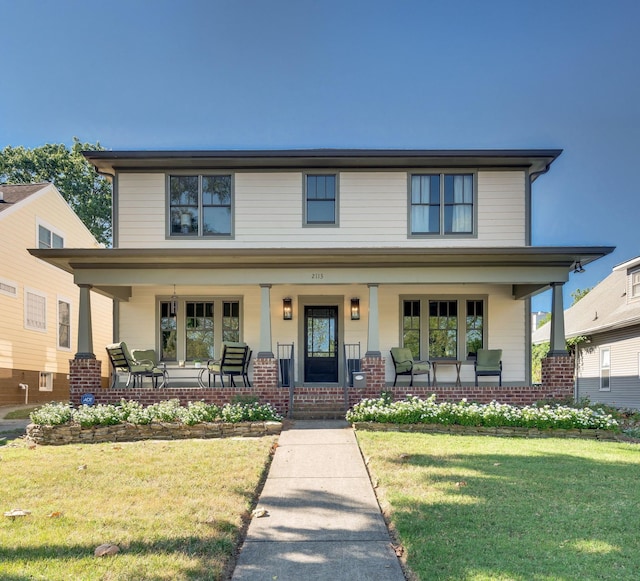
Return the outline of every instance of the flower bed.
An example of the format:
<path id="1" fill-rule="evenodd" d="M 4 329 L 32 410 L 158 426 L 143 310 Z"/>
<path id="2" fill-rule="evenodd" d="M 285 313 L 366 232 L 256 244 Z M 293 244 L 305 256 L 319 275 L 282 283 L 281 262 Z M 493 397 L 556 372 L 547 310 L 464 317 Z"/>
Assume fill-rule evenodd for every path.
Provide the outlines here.
<path id="1" fill-rule="evenodd" d="M 436 403 L 436 397 L 433 395 L 425 400 L 410 396 L 404 401 L 393 402 L 387 397 L 363 400 L 347 412 L 346 419 L 352 423 L 413 424 L 499 428 L 509 427 L 542 430 L 556 429 L 571 430 L 592 430 L 615 431 L 619 430 L 619 424 L 613 417 L 602 410 L 589 408 L 575 408 L 559 405 L 553 405 L 517 407 L 496 402 L 485 404 L 470 403 L 465 400 L 455 403 L 448 402 Z"/>
<path id="2" fill-rule="evenodd" d="M 281 431 L 281 418 L 269 404 L 245 403 L 227 404 L 221 407 L 203 402 L 190 402 L 185 408 L 176 400 L 168 400 L 145 407 L 134 401 L 122 400 L 119 405 L 82 406 L 75 408 L 68 404 L 48 404 L 33 412 L 30 416 L 33 423 L 27 427 L 27 436 L 36 443 L 47 444 L 64 444 L 82 442 L 132 441 L 146 439 L 214 438 L 232 436 L 257 436 L 275 434 Z"/>

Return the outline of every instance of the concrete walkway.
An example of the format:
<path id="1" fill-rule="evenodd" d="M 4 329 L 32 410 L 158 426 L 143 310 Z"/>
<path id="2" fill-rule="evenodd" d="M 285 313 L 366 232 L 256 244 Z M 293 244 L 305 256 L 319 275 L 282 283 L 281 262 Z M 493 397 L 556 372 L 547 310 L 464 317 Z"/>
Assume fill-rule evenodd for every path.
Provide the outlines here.
<path id="1" fill-rule="evenodd" d="M 345 421 L 309 421 L 295 421 L 291 428 L 282 432 L 258 506 L 268 511 L 268 516 L 252 519 L 233 576 L 233 581 L 376 581 L 404 581 L 404 576 L 394 551 L 352 429 Z"/>

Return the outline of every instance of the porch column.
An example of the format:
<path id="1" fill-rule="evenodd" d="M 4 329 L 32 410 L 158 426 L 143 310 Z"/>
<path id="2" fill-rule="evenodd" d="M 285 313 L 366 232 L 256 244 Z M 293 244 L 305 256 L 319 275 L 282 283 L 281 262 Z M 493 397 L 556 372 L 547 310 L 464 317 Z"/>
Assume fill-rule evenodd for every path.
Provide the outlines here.
<path id="1" fill-rule="evenodd" d="M 271 284 L 261 284 L 261 304 L 260 327 L 260 343 L 257 358 L 274 358 L 272 347 L 271 316 L 270 303 L 270 294 Z"/>
<path id="2" fill-rule="evenodd" d="M 96 359 L 95 355 L 93 351 L 90 295 L 91 285 L 85 284 L 79 284 L 79 312 L 78 335 L 78 351 L 75 355 L 75 359 Z"/>
<path id="3" fill-rule="evenodd" d="M 564 321 L 563 292 L 563 283 L 551 283 L 552 293 L 552 310 L 550 324 L 550 347 L 548 356 L 564 356 L 568 355 L 566 348 L 566 341 Z"/>
<path id="4" fill-rule="evenodd" d="M 364 357 L 371 358 L 380 358 L 381 356 L 379 340 L 379 318 L 378 295 L 378 284 L 368 284 L 369 292 L 368 326 L 367 352 Z"/>

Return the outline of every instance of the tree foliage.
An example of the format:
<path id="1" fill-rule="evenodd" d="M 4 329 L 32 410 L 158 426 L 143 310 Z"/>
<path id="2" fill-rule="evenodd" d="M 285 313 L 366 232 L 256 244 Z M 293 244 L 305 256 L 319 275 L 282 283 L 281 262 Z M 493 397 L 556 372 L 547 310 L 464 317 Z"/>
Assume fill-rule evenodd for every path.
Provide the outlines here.
<path id="1" fill-rule="evenodd" d="M 76 213 L 100 243 L 109 244 L 111 239 L 111 185 L 107 179 L 99 175 L 82 154 L 82 150 L 104 150 L 100 144 L 81 143 L 78 138 L 74 138 L 73 146 L 69 148 L 63 144 L 49 144 L 31 149 L 7 146 L 0 153 L 0 183 L 23 184 L 46 182 L 53 183 Z"/>

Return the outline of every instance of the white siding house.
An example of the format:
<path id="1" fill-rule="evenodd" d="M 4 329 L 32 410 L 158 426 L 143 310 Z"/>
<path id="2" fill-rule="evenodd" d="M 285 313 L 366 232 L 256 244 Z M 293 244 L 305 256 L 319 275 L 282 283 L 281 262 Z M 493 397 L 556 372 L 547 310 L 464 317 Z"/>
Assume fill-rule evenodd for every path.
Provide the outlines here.
<path id="1" fill-rule="evenodd" d="M 513 386 L 530 384 L 530 297 L 554 285 L 563 285 L 576 263 L 586 264 L 612 251 L 610 247 L 536 247 L 531 245 L 532 183 L 549 169 L 560 150 L 287 150 L 279 151 L 85 152 L 86 157 L 102 174 L 112 176 L 114 191 L 114 248 L 95 250 L 40 250 L 33 254 L 74 275 L 76 283 L 90 285 L 117 300 L 116 336 L 133 348 L 153 348 L 167 365 L 219 357 L 223 340 L 243 341 L 252 347 L 255 360 L 277 356 L 277 344 L 295 344 L 295 384 L 302 386 L 340 386 L 346 382 L 344 344 L 359 344 L 361 357 L 379 357 L 385 364 L 384 382 L 391 384 L 395 374 L 388 350 L 396 346 L 410 346 L 416 359 L 460 361 L 462 384 L 474 384 L 473 359 L 478 347 L 503 349 L 503 382 Z M 454 367 L 442 367 L 438 380 L 446 383 L 455 381 Z M 283 318 L 283 299 L 291 300 L 292 318 Z M 486 385 L 496 378 L 479 378 Z"/>
<path id="2" fill-rule="evenodd" d="M 28 248 L 101 248 L 95 239 L 52 184 L 42 183 L 30 185 L 0 185 L 0 237 L 1 249 L 0 272 L 0 404 L 69 400 L 69 362 L 77 351 L 79 291 L 71 275 L 29 255 Z M 92 309 L 96 340 L 102 343 L 112 338 L 112 300 L 94 293 Z M 106 383 L 109 368 L 101 352 Z"/>

